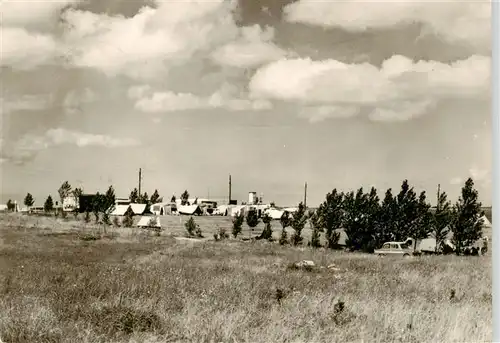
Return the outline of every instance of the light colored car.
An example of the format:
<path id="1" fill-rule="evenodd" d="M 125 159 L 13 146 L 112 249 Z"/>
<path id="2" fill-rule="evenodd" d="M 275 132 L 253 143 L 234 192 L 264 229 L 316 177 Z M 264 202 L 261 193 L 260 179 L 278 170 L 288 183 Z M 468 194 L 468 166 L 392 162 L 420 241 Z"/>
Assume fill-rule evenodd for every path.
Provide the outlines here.
<path id="1" fill-rule="evenodd" d="M 386 255 L 397 256 L 409 257 L 413 254 L 413 250 L 409 247 L 411 247 L 411 243 L 405 242 L 387 242 L 383 244 L 383 246 L 379 249 L 375 249 L 374 253 L 380 256 L 388 256 Z"/>

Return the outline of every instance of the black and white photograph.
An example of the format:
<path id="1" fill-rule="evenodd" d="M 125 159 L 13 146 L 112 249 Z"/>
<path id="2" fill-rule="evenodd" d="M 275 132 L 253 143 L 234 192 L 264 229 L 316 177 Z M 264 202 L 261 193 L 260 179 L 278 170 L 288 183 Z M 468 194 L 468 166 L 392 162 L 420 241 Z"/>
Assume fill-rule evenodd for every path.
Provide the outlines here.
<path id="1" fill-rule="evenodd" d="M 180 342 L 233 343 L 493 342 L 492 229 L 497 221 L 494 196 L 494 126 L 492 86 L 492 1 L 441 0 L 2 0 L 0 10 L 0 343 L 147 343 Z"/>

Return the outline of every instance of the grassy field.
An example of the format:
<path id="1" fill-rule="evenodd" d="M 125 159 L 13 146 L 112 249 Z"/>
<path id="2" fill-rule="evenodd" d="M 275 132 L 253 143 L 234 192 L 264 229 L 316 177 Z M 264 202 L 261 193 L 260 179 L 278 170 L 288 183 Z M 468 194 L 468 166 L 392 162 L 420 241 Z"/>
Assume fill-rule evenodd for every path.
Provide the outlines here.
<path id="1" fill-rule="evenodd" d="M 380 258 L 370 255 L 287 247 L 265 242 L 213 241 L 212 234 L 227 218 L 199 218 L 198 222 L 205 233 L 205 240 L 177 239 L 183 235 L 182 227 L 164 230 L 160 235 L 138 229 L 100 228 L 75 222 L 15 215 L 1 215 L 0 221 L 0 339 L 7 342 L 286 342 L 491 342 L 492 329 L 491 276 L 491 255 L 476 257 L 439 256 L 404 259 Z M 303 259 L 311 259 L 319 266 L 336 265 L 335 269 L 319 268 L 309 272 L 288 268 L 289 264 Z M 276 235 L 280 224 L 274 224 Z"/>

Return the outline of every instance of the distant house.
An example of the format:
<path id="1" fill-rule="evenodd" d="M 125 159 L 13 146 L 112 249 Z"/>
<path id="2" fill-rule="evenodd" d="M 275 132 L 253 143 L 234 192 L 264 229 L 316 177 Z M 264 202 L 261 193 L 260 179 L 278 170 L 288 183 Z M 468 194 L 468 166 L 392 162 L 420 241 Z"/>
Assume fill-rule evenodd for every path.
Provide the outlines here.
<path id="1" fill-rule="evenodd" d="M 75 196 L 71 195 L 69 196 L 68 196 L 63 199 L 62 206 L 63 211 L 67 212 L 71 212 L 78 208 L 77 198 L 76 200 Z"/>

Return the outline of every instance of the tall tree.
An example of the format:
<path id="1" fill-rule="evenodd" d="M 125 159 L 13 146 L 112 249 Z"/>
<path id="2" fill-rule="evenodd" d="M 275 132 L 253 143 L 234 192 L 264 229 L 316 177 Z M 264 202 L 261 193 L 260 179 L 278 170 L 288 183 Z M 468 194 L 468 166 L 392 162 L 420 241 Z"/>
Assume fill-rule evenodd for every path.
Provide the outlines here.
<path id="1" fill-rule="evenodd" d="M 34 205 L 34 200 L 33 196 L 29 193 L 28 192 L 24 199 L 24 204 L 28 209 Z"/>
<path id="2" fill-rule="evenodd" d="M 374 241 L 373 236 L 374 231 L 370 221 L 370 208 L 369 194 L 365 194 L 362 187 L 355 192 L 351 192 L 346 195 L 343 203 L 345 212 L 344 223 L 345 230 L 348 237 L 347 242 L 347 246 L 352 250 L 358 250 L 369 251 L 374 248 L 373 245 Z"/>
<path id="3" fill-rule="evenodd" d="M 413 222 L 410 223 L 410 235 L 414 240 L 414 244 L 413 248 L 416 249 L 417 241 L 423 239 L 427 238 L 432 231 L 432 215 L 430 212 L 431 205 L 427 202 L 426 197 L 426 192 L 422 191 L 419 195 L 418 201 L 416 207 L 416 217 Z"/>
<path id="4" fill-rule="evenodd" d="M 170 201 L 172 203 L 176 203 L 176 197 L 177 196 L 173 195 Z"/>
<path id="5" fill-rule="evenodd" d="M 58 190 L 59 195 L 61 203 L 61 206 L 63 206 L 64 199 L 70 196 L 72 191 L 72 188 L 68 181 L 64 181 Z"/>
<path id="6" fill-rule="evenodd" d="M 374 243 L 378 248 L 385 242 L 393 240 L 395 237 L 394 232 L 396 232 L 396 225 L 395 221 L 397 216 L 397 204 L 395 199 L 392 193 L 392 189 L 390 187 L 386 192 L 383 200 L 379 208 L 378 214 L 375 221 L 375 230 L 374 237 L 375 241 Z"/>
<path id="7" fill-rule="evenodd" d="M 436 210 L 433 217 L 432 224 L 433 231 L 436 242 L 436 251 L 443 246 L 444 242 L 446 239 L 450 230 L 450 226 L 452 219 L 452 209 L 451 202 L 447 200 L 447 196 L 446 192 L 442 192 L 442 193 L 438 191 Z"/>
<path id="8" fill-rule="evenodd" d="M 83 190 L 80 188 L 75 188 L 72 192 L 72 194 L 75 200 L 75 206 L 76 204 L 75 213 L 78 208 L 79 210 L 79 201 L 80 197 L 83 193 Z"/>
<path id="9" fill-rule="evenodd" d="M 409 186 L 408 180 L 403 180 L 400 191 L 396 198 L 395 218 L 393 218 L 395 225 L 395 239 L 401 241 L 405 240 L 411 236 L 412 232 L 412 228 L 411 224 L 417 220 L 419 215 L 418 210 L 418 203 L 417 196 L 413 188 Z"/>
<path id="10" fill-rule="evenodd" d="M 54 206 L 53 200 L 50 194 L 46 199 L 44 205 L 44 210 L 47 214 L 48 213 L 54 210 Z"/>
<path id="11" fill-rule="evenodd" d="M 148 205 L 149 204 L 149 200 L 150 200 L 149 196 L 147 192 L 144 193 L 140 195 L 139 194 L 138 200 L 137 202 L 139 203 Z"/>
<path id="12" fill-rule="evenodd" d="M 307 220 L 306 211 L 304 204 L 300 201 L 297 211 L 293 212 L 291 220 L 291 226 L 294 231 L 294 233 L 291 238 L 292 244 L 296 246 L 302 243 L 303 239 L 302 234 L 301 234 Z"/>
<path id="13" fill-rule="evenodd" d="M 154 192 L 151 196 L 150 200 L 150 204 L 152 204 L 159 203 L 163 201 L 163 200 L 162 196 L 161 198 L 157 189 L 156 188 Z"/>
<path id="14" fill-rule="evenodd" d="M 103 201 L 103 212 L 107 212 L 115 205 L 116 199 L 115 193 L 114 189 L 112 185 L 110 185 L 104 196 Z"/>
<path id="15" fill-rule="evenodd" d="M 138 203 L 139 198 L 139 194 L 137 188 L 134 188 L 131 192 L 129 196 L 131 203 Z"/>
<path id="16" fill-rule="evenodd" d="M 189 197 L 189 193 L 186 189 L 181 195 L 181 205 L 187 205 L 188 203 Z"/>
<path id="17" fill-rule="evenodd" d="M 327 243 L 327 247 L 333 249 L 337 246 L 340 235 L 337 230 L 342 228 L 344 217 L 343 205 L 344 197 L 344 193 L 336 191 L 338 190 L 333 188 L 332 192 L 328 193 L 324 202 L 320 205 L 316 215 L 317 218 L 313 216 L 314 225 L 325 230 L 325 236 Z"/>
<path id="18" fill-rule="evenodd" d="M 482 219 L 484 213 L 481 209 L 482 204 L 478 200 L 478 192 L 474 187 L 474 183 L 472 178 L 468 178 L 461 191 L 461 195 L 453 208 L 453 218 L 451 225 L 451 230 L 453 233 L 453 237 L 452 241 L 456 247 L 456 254 L 458 255 L 463 252 L 464 248 L 475 243 L 478 239 L 482 238 L 482 231 L 484 223 Z"/>

